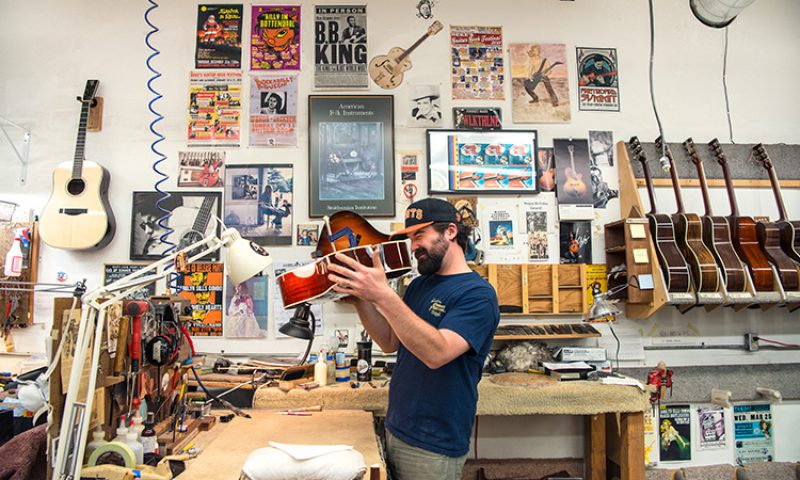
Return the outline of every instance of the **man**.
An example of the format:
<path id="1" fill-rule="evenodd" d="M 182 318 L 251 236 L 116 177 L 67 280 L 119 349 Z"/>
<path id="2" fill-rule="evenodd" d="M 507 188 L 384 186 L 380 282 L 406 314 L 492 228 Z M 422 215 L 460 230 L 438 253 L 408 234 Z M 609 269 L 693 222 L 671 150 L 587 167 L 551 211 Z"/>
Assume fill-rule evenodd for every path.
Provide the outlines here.
<path id="1" fill-rule="evenodd" d="M 411 114 L 415 121 L 425 123 L 435 124 L 439 123 L 442 117 L 439 107 L 434 101 L 438 99 L 439 95 L 428 92 L 423 92 L 423 95 L 411 99 L 416 103 L 412 110 Z"/>
<path id="2" fill-rule="evenodd" d="M 581 73 L 579 84 L 582 86 L 609 86 L 613 84 L 615 77 L 615 72 L 612 72 L 607 60 L 602 55 L 596 54 L 593 58 L 593 63 L 586 65 L 585 63 Z"/>
<path id="3" fill-rule="evenodd" d="M 464 257 L 470 228 L 462 224 L 460 216 L 452 205 L 442 200 L 429 198 L 411 204 L 406 211 L 405 228 L 394 234 L 394 238 L 409 238 L 421 276 L 413 280 L 402 299 L 387 285 L 384 269 L 378 255 L 373 255 L 373 266 L 365 266 L 341 254 L 335 256 L 343 265 L 330 264 L 329 279 L 337 284 L 334 288 L 337 292 L 349 294 L 347 301 L 355 306 L 363 326 L 384 352 L 397 352 L 397 363 L 392 376 L 386 421 L 387 461 L 394 478 L 401 480 L 456 480 L 461 478 L 461 471 L 468 451 L 477 402 L 477 385 L 500 317 L 495 289 L 469 268 Z"/>
<path id="4" fill-rule="evenodd" d="M 366 40 L 366 31 L 364 27 L 357 25 L 355 17 L 351 15 L 347 17 L 346 22 L 347 20 L 348 25 L 343 32 L 343 39 L 345 43 L 364 43 Z"/>

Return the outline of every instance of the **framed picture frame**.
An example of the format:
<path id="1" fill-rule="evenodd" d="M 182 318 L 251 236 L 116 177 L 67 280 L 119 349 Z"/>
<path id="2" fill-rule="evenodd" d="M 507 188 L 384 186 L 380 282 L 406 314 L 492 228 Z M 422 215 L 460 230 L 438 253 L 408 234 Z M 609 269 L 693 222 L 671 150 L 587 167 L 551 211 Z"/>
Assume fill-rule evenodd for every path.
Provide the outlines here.
<path id="1" fill-rule="evenodd" d="M 309 217 L 320 217 L 344 210 L 353 211 L 362 216 L 382 216 L 391 217 L 395 216 L 394 181 L 394 112 L 393 95 L 309 95 Z"/>
<path id="2" fill-rule="evenodd" d="M 198 241 L 215 231 L 218 236 L 221 232 L 220 222 L 214 220 L 214 216 L 221 218 L 221 192 L 174 191 L 170 192 L 170 196 L 160 203 L 160 207 L 170 212 L 170 216 L 162 223 L 174 231 L 166 238 L 180 249 Z M 147 192 L 133 192 L 133 208 L 131 219 L 130 260 L 157 260 L 161 258 L 162 253 L 172 246 L 160 241 L 160 237 L 167 231 L 158 221 L 166 215 L 155 203 L 162 197 L 159 192 L 149 191 Z M 219 260 L 219 253 L 215 252 L 206 256 L 201 260 L 214 261 Z"/>
<path id="3" fill-rule="evenodd" d="M 243 237 L 263 246 L 276 245 L 291 245 L 293 236 L 292 229 L 294 220 L 293 209 L 294 200 L 293 193 L 293 166 L 289 164 L 237 164 L 229 166 L 226 170 L 224 194 L 225 201 L 223 217 L 226 225 L 237 229 Z"/>
<path id="4" fill-rule="evenodd" d="M 430 193 L 451 194 L 455 193 L 496 194 L 539 194 L 537 163 L 538 135 L 536 130 L 500 130 L 488 131 L 434 130 L 427 130 L 428 186 Z"/>

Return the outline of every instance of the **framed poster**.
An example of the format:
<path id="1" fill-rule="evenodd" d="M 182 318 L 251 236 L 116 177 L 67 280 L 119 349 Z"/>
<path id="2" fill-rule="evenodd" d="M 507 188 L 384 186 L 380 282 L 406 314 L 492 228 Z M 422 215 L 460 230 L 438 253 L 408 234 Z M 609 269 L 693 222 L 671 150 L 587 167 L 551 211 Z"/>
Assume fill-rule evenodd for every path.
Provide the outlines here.
<path id="1" fill-rule="evenodd" d="M 227 226 L 236 228 L 242 236 L 260 245 L 292 245 L 293 205 L 293 169 L 291 164 L 238 164 L 227 167 L 225 181 L 225 198 L 224 221 Z"/>
<path id="2" fill-rule="evenodd" d="M 363 95 L 359 96 L 325 95 L 310 95 L 309 100 L 309 156 L 310 186 L 309 217 L 319 217 L 343 210 L 353 211 L 363 216 L 395 216 L 394 187 L 393 95 Z"/>
<path id="3" fill-rule="evenodd" d="M 538 193 L 536 165 L 537 145 L 538 136 L 536 130 L 500 130 L 484 132 L 456 130 L 427 130 L 427 154 L 429 166 L 428 188 L 430 193 L 473 193 L 480 194 L 501 193 L 505 194 Z"/>
<path id="4" fill-rule="evenodd" d="M 126 276 L 136 272 L 147 266 L 144 264 L 123 264 L 105 263 L 104 268 L 103 285 L 106 286 Z M 128 296 L 128 298 L 136 300 L 147 300 L 156 293 L 156 284 L 153 282 L 143 286 Z"/>
<path id="5" fill-rule="evenodd" d="M 189 268 L 189 273 L 178 273 L 173 288 L 174 293 L 190 302 L 192 311 L 192 321 L 187 323 L 187 328 L 191 336 L 223 336 L 223 297 L 224 265 L 220 263 L 190 263 Z"/>

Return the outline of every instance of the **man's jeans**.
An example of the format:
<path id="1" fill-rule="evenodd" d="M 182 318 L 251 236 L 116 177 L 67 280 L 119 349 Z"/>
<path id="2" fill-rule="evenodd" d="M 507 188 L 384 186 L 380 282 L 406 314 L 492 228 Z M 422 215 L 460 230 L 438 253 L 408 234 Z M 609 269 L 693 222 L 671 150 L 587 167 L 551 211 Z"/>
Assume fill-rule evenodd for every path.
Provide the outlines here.
<path id="1" fill-rule="evenodd" d="M 466 460 L 467 454 L 460 457 L 452 457 L 432 452 L 412 446 L 393 436 L 387 429 L 386 431 L 387 462 L 389 471 L 393 480 L 460 480 L 463 466 Z"/>

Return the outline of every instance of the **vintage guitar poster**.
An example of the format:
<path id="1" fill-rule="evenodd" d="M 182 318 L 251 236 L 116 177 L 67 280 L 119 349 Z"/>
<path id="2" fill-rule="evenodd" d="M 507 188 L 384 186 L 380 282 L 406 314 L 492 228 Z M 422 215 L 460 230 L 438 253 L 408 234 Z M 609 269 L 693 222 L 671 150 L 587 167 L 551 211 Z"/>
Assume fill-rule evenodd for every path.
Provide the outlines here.
<path id="1" fill-rule="evenodd" d="M 702 450 L 721 449 L 726 447 L 727 443 L 725 419 L 725 411 L 722 407 L 716 406 L 697 408 L 698 440 L 698 450 Z"/>
<path id="2" fill-rule="evenodd" d="M 269 296 L 269 275 L 259 275 L 234 286 L 226 275 L 225 280 L 225 310 L 223 333 L 226 338 L 263 338 L 268 336 Z"/>
<path id="3" fill-rule="evenodd" d="M 587 221 L 562 221 L 559 226 L 560 250 L 560 263 L 565 264 L 588 264 L 592 263 L 591 237 L 591 222 Z"/>
<path id="4" fill-rule="evenodd" d="M 620 111 L 617 52 L 615 48 L 593 48 L 577 47 L 577 60 L 579 100 L 579 110 L 586 111 Z"/>
<path id="5" fill-rule="evenodd" d="M 249 146 L 297 146 L 297 107 L 298 75 L 267 76 L 263 75 L 250 76 L 250 99 Z"/>
<path id="6" fill-rule="evenodd" d="M 366 5 L 316 5 L 315 9 L 314 48 L 314 88 L 365 88 L 369 86 L 368 64 L 367 19 Z"/>
<path id="7" fill-rule="evenodd" d="M 274 294 L 274 301 L 272 302 L 275 308 L 273 312 L 274 320 L 274 335 L 276 339 L 289 339 L 294 338 L 279 332 L 280 327 L 289 322 L 295 311 L 294 309 L 285 309 L 282 298 L 280 288 L 276 282 L 272 285 Z M 273 264 L 274 276 L 275 279 L 282 274 L 310 263 L 305 261 L 293 261 L 289 262 L 276 260 Z M 321 336 L 323 333 L 323 325 L 322 304 L 311 304 L 311 311 L 316 321 L 315 336 Z"/>
<path id="8" fill-rule="evenodd" d="M 231 71 L 227 72 L 190 72 L 187 142 L 189 146 L 239 146 L 241 133 L 240 119 L 241 115 L 241 89 L 242 75 L 241 71 Z"/>
<path id="9" fill-rule="evenodd" d="M 192 310 L 192 322 L 187 325 L 190 336 L 223 336 L 223 289 L 224 265 L 215 263 L 190 263 L 190 272 L 185 274 L 178 274 L 176 281 L 173 285 L 173 289 L 178 296 L 189 300 Z"/>
<path id="10" fill-rule="evenodd" d="M 277 6 L 253 5 L 251 13 L 251 50 L 250 54 L 251 70 L 257 71 L 266 70 L 300 70 L 301 38 L 301 7 L 286 5 Z"/>
<path id="11" fill-rule="evenodd" d="M 450 36 L 451 50 L 451 66 L 452 98 L 457 100 L 470 99 L 493 100 L 505 100 L 504 87 L 505 74 L 502 43 L 502 27 L 478 26 L 451 26 Z"/>
<path id="12" fill-rule="evenodd" d="M 291 245 L 293 238 L 293 167 L 289 164 L 280 164 L 268 165 L 250 164 L 230 166 L 226 169 L 225 186 L 225 200 L 224 221 L 227 226 L 236 228 L 242 236 L 260 245 Z"/>
<path id="13" fill-rule="evenodd" d="M 558 263 L 559 252 L 556 247 L 558 243 L 558 235 L 556 219 L 556 201 L 554 193 L 543 193 L 531 198 L 520 197 L 520 205 L 521 223 L 525 230 L 526 261 L 530 263 Z"/>
<path id="14" fill-rule="evenodd" d="M 659 454 L 660 462 L 684 461 L 691 460 L 691 431 L 692 425 L 690 420 L 691 414 L 690 409 L 690 405 L 679 405 L 661 405 L 659 409 Z"/>
<path id="15" fill-rule="evenodd" d="M 568 123 L 571 119 L 569 83 L 566 54 L 566 46 L 562 44 L 544 44 L 514 43 L 509 45 L 509 52 L 511 68 L 512 96 L 512 118 L 515 123 Z"/>
<path id="16" fill-rule="evenodd" d="M 614 155 L 613 132 L 609 131 L 589 131 L 590 172 L 591 176 L 594 208 L 605 209 L 610 201 L 619 197 L 619 186 L 618 169 L 614 168 Z"/>
<path id="17" fill-rule="evenodd" d="M 442 119 L 440 93 L 440 89 L 439 85 L 429 84 L 413 84 L 408 86 L 408 105 L 406 123 L 406 127 L 419 127 L 423 128 L 440 127 L 442 124 Z"/>
<path id="18" fill-rule="evenodd" d="M 593 218 L 593 200 L 588 143 L 586 139 L 553 139 L 557 193 L 559 205 L 559 217 L 563 220 L 589 220 Z"/>
<path id="19" fill-rule="evenodd" d="M 773 430 L 773 420 L 770 404 L 742 404 L 733 406 L 735 460 L 737 465 L 745 465 L 749 463 L 768 461 L 772 461 L 774 457 Z"/>
<path id="20" fill-rule="evenodd" d="M 208 68 L 227 68 L 236 69 L 241 68 L 241 57 L 243 8 L 242 4 L 200 4 L 198 8 L 195 59 L 195 68 L 199 69 Z"/>
<path id="21" fill-rule="evenodd" d="M 178 151 L 179 167 L 179 173 L 177 185 L 179 187 L 221 188 L 223 186 L 224 168 L 226 152 L 222 151 Z"/>
<path id="22" fill-rule="evenodd" d="M 498 107 L 478 108 L 458 107 L 453 109 L 454 129 L 473 130 L 483 131 L 484 130 L 497 130 L 502 129 L 502 109 Z"/>

